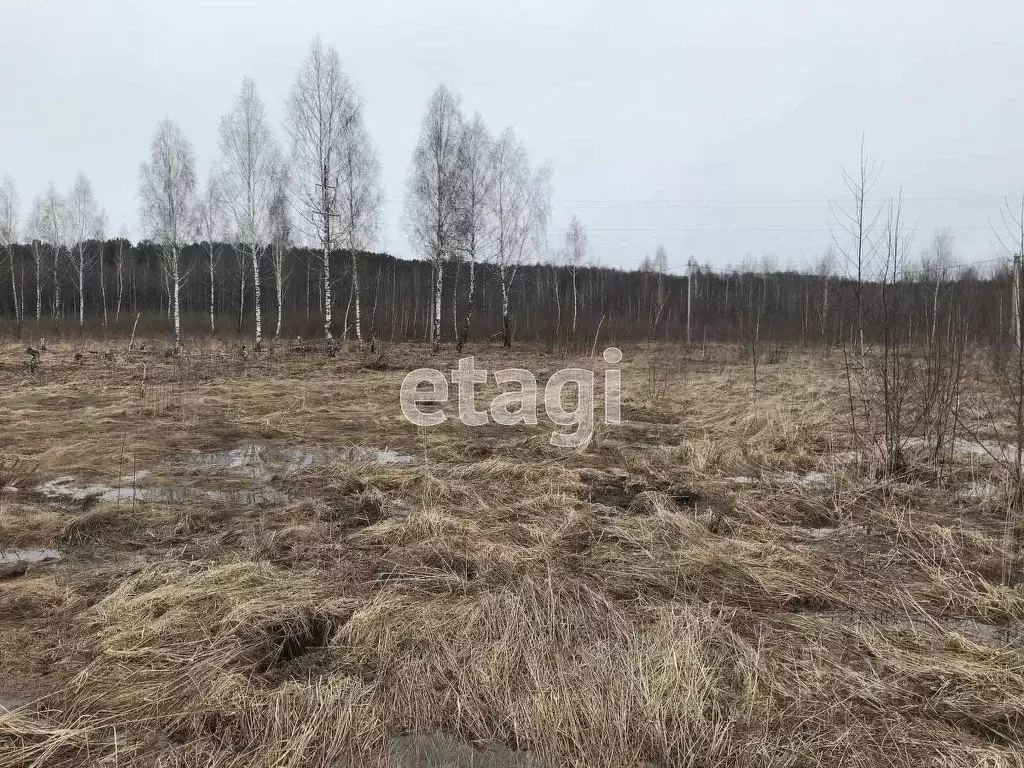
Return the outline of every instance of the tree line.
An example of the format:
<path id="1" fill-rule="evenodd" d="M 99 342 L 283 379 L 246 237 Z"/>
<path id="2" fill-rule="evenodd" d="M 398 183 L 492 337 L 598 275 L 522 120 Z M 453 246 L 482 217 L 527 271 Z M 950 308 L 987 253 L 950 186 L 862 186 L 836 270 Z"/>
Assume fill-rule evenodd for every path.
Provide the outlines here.
<path id="1" fill-rule="evenodd" d="M 876 341 L 898 295 L 902 339 L 935 337 L 944 317 L 953 311 L 982 343 L 1020 335 L 1019 282 L 1004 266 L 984 274 L 956 267 L 951 234 L 939 233 L 913 266 L 904 257 L 897 275 L 884 247 L 883 211 L 899 210 L 899 201 L 873 206 L 870 195 L 880 169 L 862 150 L 858 168 L 844 175 L 850 205 L 836 207 L 833 247 L 810 270 L 781 272 L 769 258 L 720 273 L 691 263 L 685 276 L 671 274 L 663 247 L 632 270 L 607 269 L 588 263 L 586 227 L 574 216 L 554 253 L 549 244 L 551 170 L 535 163 L 511 127 L 493 136 L 479 113 L 467 118 L 459 96 L 442 84 L 428 100 L 410 165 L 401 220 L 417 258 L 405 261 L 372 251 L 380 233 L 382 192 L 376 147 L 366 129 L 363 100 L 342 68 L 337 50 L 316 39 L 302 62 L 286 102 L 283 142 L 271 127 L 254 81 L 247 77 L 218 127 L 220 155 L 201 184 L 191 143 L 174 121 L 161 120 L 139 173 L 139 220 L 146 237 L 137 244 L 109 234 L 105 215 L 86 176 L 80 174 L 66 195 L 51 184 L 23 213 L 11 178 L 0 181 L 0 286 L 0 315 L 16 329 L 96 325 L 123 328 L 126 316 L 166 325 L 178 345 L 183 335 L 232 331 L 255 337 L 309 336 L 429 341 L 435 349 L 448 339 L 460 350 L 471 339 L 578 341 L 605 333 L 609 338 L 840 344 Z M 1006 206 L 1007 254 L 1024 252 L 1024 213 Z"/>
<path id="2" fill-rule="evenodd" d="M 500 266 L 463 261 L 452 264 L 443 276 L 443 305 L 436 304 L 436 272 L 432 261 L 400 259 L 384 253 L 331 251 L 325 271 L 321 250 L 292 246 L 282 249 L 279 265 L 259 262 L 260 295 L 277 294 L 280 273 L 280 294 L 267 308 L 275 336 L 310 338 L 323 335 L 324 272 L 331 274 L 333 335 L 356 340 L 356 295 L 361 296 L 363 338 L 387 341 L 430 341 L 440 336 L 457 344 L 467 341 L 466 317 L 472 317 L 472 339 L 565 343 L 575 341 L 588 348 L 596 333 L 603 339 L 837 345 L 854 342 L 857 296 L 868 308 L 865 326 L 868 343 L 880 340 L 883 284 L 872 280 L 859 288 L 855 279 L 837 273 L 824 258 L 815 272 L 781 271 L 769 260 L 749 261 L 732 270 L 719 272 L 693 264 L 686 275 L 668 274 L 656 259 L 644 259 L 635 271 L 580 263 L 532 263 L 518 265 L 514 283 L 501 275 Z M 161 248 L 156 242 L 89 238 L 82 243 L 84 270 L 79 284 L 78 259 L 54 271 L 55 248 L 37 239 L 5 249 L 5 289 L 0 292 L 0 314 L 8 328 L 45 336 L 63 328 L 107 329 L 110 333 L 128 332 L 140 313 L 145 327 L 174 329 L 174 285 Z M 973 268 L 931 268 L 928 255 L 888 288 L 899 293 L 900 323 L 907 341 L 923 342 L 936 334 L 955 312 L 979 346 L 1010 341 L 1014 333 L 1012 269 L 1002 262 L 983 274 Z M 205 242 L 183 244 L 180 251 L 179 323 L 188 336 L 215 334 L 255 336 L 256 327 L 250 253 L 235 243 Z"/>

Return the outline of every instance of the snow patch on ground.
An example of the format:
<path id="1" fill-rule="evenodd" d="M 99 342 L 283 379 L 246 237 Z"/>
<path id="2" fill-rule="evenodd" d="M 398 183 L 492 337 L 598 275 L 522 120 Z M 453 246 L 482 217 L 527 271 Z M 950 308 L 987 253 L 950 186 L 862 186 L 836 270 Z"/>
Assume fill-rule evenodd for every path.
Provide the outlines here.
<path id="1" fill-rule="evenodd" d="M 819 490 L 830 490 L 835 486 L 831 476 L 822 472 L 809 472 L 804 474 L 788 471 L 783 473 L 779 476 L 779 480 L 784 483 L 795 484 L 807 488 Z"/>

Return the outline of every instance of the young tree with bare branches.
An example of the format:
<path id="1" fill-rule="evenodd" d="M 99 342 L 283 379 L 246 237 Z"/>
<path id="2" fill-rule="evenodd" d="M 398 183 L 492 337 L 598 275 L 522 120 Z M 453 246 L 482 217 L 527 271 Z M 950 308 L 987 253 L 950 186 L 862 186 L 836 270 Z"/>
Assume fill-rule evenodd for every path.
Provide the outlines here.
<path id="1" fill-rule="evenodd" d="M 835 205 L 833 212 L 835 226 L 832 230 L 832 240 L 845 265 L 848 276 L 855 281 L 854 334 L 862 360 L 865 352 L 864 337 L 865 302 L 864 283 L 872 278 L 878 245 L 874 240 L 874 231 L 883 209 L 879 206 L 872 212 L 869 197 L 881 172 L 881 165 L 867 155 L 862 139 L 858 168 L 854 174 L 842 169 L 843 180 L 852 199 L 850 207 Z"/>
<path id="2" fill-rule="evenodd" d="M 584 228 L 578 217 L 574 215 L 565 234 L 565 256 L 570 267 L 572 283 L 573 305 L 572 333 L 575 337 L 579 307 L 577 281 L 577 271 L 585 256 L 587 240 Z"/>
<path id="3" fill-rule="evenodd" d="M 150 161 L 140 166 L 140 211 L 143 224 L 152 239 L 158 244 L 171 281 L 174 334 L 176 346 L 181 344 L 180 320 L 180 290 L 184 277 L 181 272 L 181 250 L 192 232 L 197 181 L 194 155 L 191 145 L 181 130 L 173 121 L 165 120 L 159 124 L 151 146 Z"/>
<path id="4" fill-rule="evenodd" d="M 459 163 L 463 121 L 460 99 L 442 84 L 432 95 L 422 122 L 407 184 L 404 223 L 413 247 L 432 262 L 434 285 L 431 332 L 434 352 L 440 348 L 442 294 L 445 264 L 453 257 L 457 246 L 460 224 L 461 168 Z"/>
<path id="5" fill-rule="evenodd" d="M 482 256 L 485 261 L 493 244 L 494 229 L 491 203 L 494 186 L 493 150 L 494 143 L 480 115 L 476 113 L 472 120 L 465 126 L 460 146 L 459 164 L 462 177 L 459 222 L 459 253 L 469 264 L 469 277 L 465 312 L 457 342 L 457 350 L 461 352 L 468 339 L 473 314 L 476 288 L 476 270 L 478 261 Z"/>
<path id="6" fill-rule="evenodd" d="M 350 302 L 354 303 L 355 315 L 355 335 L 359 344 L 363 344 L 361 302 L 358 254 L 375 241 L 380 225 L 380 210 L 382 198 L 380 183 L 380 168 L 375 149 L 366 128 L 361 106 L 357 101 L 352 115 L 341 132 L 341 139 L 338 184 L 339 231 L 341 244 L 350 253 L 352 278 Z"/>
<path id="7" fill-rule="evenodd" d="M 41 322 L 42 311 L 43 281 L 42 275 L 43 269 L 43 242 L 45 238 L 45 208 L 44 199 L 40 196 L 36 196 L 33 201 L 28 223 L 28 233 L 31 240 L 31 252 L 35 276 L 36 308 L 35 315 L 37 327 Z"/>
<path id="8" fill-rule="evenodd" d="M 68 236 L 68 224 L 67 207 L 63 198 L 58 192 L 54 184 L 50 183 L 42 200 L 39 235 L 44 242 L 48 244 L 50 252 L 49 264 L 52 282 L 51 303 L 51 314 L 56 326 L 62 316 L 61 285 L 59 277 L 62 255 L 67 248 Z"/>
<path id="9" fill-rule="evenodd" d="M 220 125 L 220 140 L 226 208 L 242 250 L 250 262 L 253 273 L 255 324 L 255 341 L 258 346 L 262 339 L 261 264 L 271 236 L 270 207 L 274 192 L 274 174 L 280 159 L 280 151 L 266 121 L 264 104 L 257 93 L 255 83 L 248 77 L 243 79 L 241 90 L 230 111 L 223 116 Z"/>
<path id="10" fill-rule="evenodd" d="M 280 339 L 284 306 L 284 259 L 292 237 L 288 195 L 289 176 L 288 170 L 283 164 L 279 164 L 275 172 L 274 191 L 270 206 L 271 240 L 269 251 L 274 278 L 277 314 L 274 335 Z"/>
<path id="11" fill-rule="evenodd" d="M 114 253 L 114 263 L 116 278 L 115 321 L 115 325 L 118 323 L 123 304 L 124 288 L 124 269 L 125 259 L 130 249 L 130 243 L 128 239 L 128 232 L 126 227 L 122 224 L 116 243 L 116 247 Z"/>
<path id="12" fill-rule="evenodd" d="M 202 242 L 205 252 L 209 286 L 208 305 L 210 333 L 215 332 L 216 325 L 215 288 L 215 270 L 221 255 L 221 244 L 226 234 L 225 209 L 221 179 L 215 171 L 208 174 L 207 183 L 198 197 L 194 219 L 198 238 Z"/>
<path id="13" fill-rule="evenodd" d="M 339 194 L 343 139 L 358 112 L 358 103 L 351 84 L 341 67 L 339 55 L 334 46 L 325 46 L 318 37 L 312 43 L 288 97 L 286 125 L 291 141 L 292 181 L 293 194 L 299 214 L 299 226 L 309 239 L 316 244 L 320 260 L 324 336 L 331 340 L 332 304 L 330 255 L 339 238 L 336 226 L 339 214 Z"/>
<path id="14" fill-rule="evenodd" d="M 14 263 L 14 246 L 18 240 L 18 209 L 19 205 L 17 193 L 13 180 L 10 176 L 6 176 L 0 183 L 0 247 L 6 252 L 10 272 L 15 318 L 20 329 L 24 320 L 24 309 L 19 302 L 18 287 Z"/>
<path id="15" fill-rule="evenodd" d="M 510 303 L 511 287 L 528 248 L 539 245 L 547 224 L 550 206 L 550 172 L 546 167 L 534 172 L 530 167 L 525 146 L 517 140 L 511 128 L 507 128 L 496 142 L 492 152 L 493 191 L 490 198 L 494 228 L 494 262 L 497 268 L 501 292 L 503 347 L 511 347 Z"/>
<path id="16" fill-rule="evenodd" d="M 105 266 L 106 235 L 107 219 L 105 210 L 101 210 L 97 215 L 94 222 L 93 238 L 96 244 L 96 252 L 95 259 L 98 265 L 98 278 L 101 296 L 102 316 L 102 327 L 107 327 L 109 319 L 107 301 Z"/>
<path id="17" fill-rule="evenodd" d="M 91 263 L 93 256 L 88 247 L 88 241 L 94 236 L 98 214 L 97 204 L 91 184 L 81 172 L 76 178 L 68 197 L 66 206 L 70 238 L 70 242 L 73 246 L 70 252 L 72 264 L 75 271 L 78 303 L 78 318 L 79 328 L 84 326 L 84 294 L 85 275 Z"/>

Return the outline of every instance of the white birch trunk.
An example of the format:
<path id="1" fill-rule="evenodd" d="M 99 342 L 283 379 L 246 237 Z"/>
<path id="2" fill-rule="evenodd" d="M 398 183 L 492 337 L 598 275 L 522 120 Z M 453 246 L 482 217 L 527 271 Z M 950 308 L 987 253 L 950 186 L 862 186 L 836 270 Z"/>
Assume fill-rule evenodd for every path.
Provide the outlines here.
<path id="1" fill-rule="evenodd" d="M 243 327 L 245 304 L 245 264 L 244 255 L 238 253 L 239 267 L 239 297 L 240 301 L 239 306 L 239 330 L 241 331 Z"/>
<path id="2" fill-rule="evenodd" d="M 577 271 L 574 265 L 572 272 L 573 300 L 573 311 L 572 332 L 574 336 L 576 332 L 578 309 L 577 286 Z"/>
<path id="3" fill-rule="evenodd" d="M 83 246 L 79 245 L 77 269 L 78 282 L 79 316 L 79 328 L 84 327 L 84 257 L 82 252 Z"/>
<path id="4" fill-rule="evenodd" d="M 443 262 L 437 261 L 435 266 L 436 272 L 435 288 L 433 314 L 433 334 L 432 343 L 434 351 L 439 350 L 441 341 L 442 309 L 443 276 L 444 268 Z"/>
<path id="5" fill-rule="evenodd" d="M 275 281 L 277 308 L 277 314 L 275 332 L 275 338 L 280 338 L 282 325 L 283 305 L 283 279 L 282 270 L 281 257 L 279 254 L 275 259 Z"/>
<path id="6" fill-rule="evenodd" d="M 354 250 L 351 254 L 352 268 L 352 294 L 354 298 L 355 314 L 355 333 L 357 342 L 361 346 L 363 342 L 363 338 L 361 330 L 361 305 L 359 285 L 358 266 L 357 258 Z"/>
<path id="7" fill-rule="evenodd" d="M 503 344 L 506 348 L 511 346 L 509 307 L 509 285 L 505 278 L 505 265 L 499 265 L 499 277 L 501 285 L 502 303 L 502 322 Z"/>
<path id="8" fill-rule="evenodd" d="M 325 337 L 328 341 L 332 339 L 331 329 L 332 319 L 332 301 L 330 285 L 330 269 L 329 248 L 326 244 L 323 249 L 323 291 L 324 327 Z"/>
<path id="9" fill-rule="evenodd" d="M 34 248 L 35 275 L 36 277 L 35 283 L 36 287 L 36 323 L 37 327 L 41 323 L 42 305 L 42 295 L 41 274 L 40 255 L 38 248 Z"/>
<path id="10" fill-rule="evenodd" d="M 215 332 L 215 277 L 214 248 L 212 242 L 209 247 L 208 258 L 209 286 L 209 321 L 211 334 Z"/>
<path id="11" fill-rule="evenodd" d="M 254 245 L 251 248 L 251 257 L 253 272 L 253 277 L 254 291 L 253 295 L 255 316 L 255 341 L 258 346 L 262 339 L 261 289 L 260 284 L 259 268 L 258 247 Z"/>
<path id="12" fill-rule="evenodd" d="M 13 250 L 9 250 L 8 256 L 9 261 L 13 299 L 14 301 L 14 311 L 16 320 L 20 329 L 23 322 L 23 308 L 19 303 L 19 299 L 17 285 L 16 271 L 14 267 L 14 261 Z"/>
<path id="13" fill-rule="evenodd" d="M 172 246 L 172 291 L 173 319 L 175 339 L 175 345 L 179 348 L 181 344 L 180 325 L 180 283 L 179 274 L 178 251 L 177 246 Z"/>
<path id="14" fill-rule="evenodd" d="M 100 280 L 101 296 L 103 315 L 103 326 L 108 327 L 108 319 L 107 298 L 105 281 L 104 258 L 103 260 L 104 253 L 101 245 L 98 261 L 99 261 L 99 276 Z"/>
<path id="15" fill-rule="evenodd" d="M 115 314 L 115 324 L 119 323 L 119 318 L 122 306 L 123 296 L 123 267 L 121 258 L 119 255 L 117 263 L 117 290 Z"/>

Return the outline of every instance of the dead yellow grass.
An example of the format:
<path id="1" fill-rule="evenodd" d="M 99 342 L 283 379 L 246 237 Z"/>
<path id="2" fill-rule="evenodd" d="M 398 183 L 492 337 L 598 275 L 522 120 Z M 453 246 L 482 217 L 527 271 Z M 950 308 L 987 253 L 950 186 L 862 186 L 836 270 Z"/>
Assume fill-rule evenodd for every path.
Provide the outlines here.
<path id="1" fill-rule="evenodd" d="M 623 766 L 729 765 L 1002 766 L 1024 765 L 1024 594 L 1000 582 L 1007 565 L 1020 572 L 1001 535 L 1001 489 L 981 500 L 958 500 L 958 487 L 999 477 L 975 459 L 882 481 L 869 455 L 851 458 L 838 361 L 807 353 L 761 369 L 757 391 L 731 348 L 690 359 L 671 346 L 623 350 L 624 425 L 603 427 L 586 450 L 565 452 L 548 445 L 549 424 L 514 429 L 453 424 L 419 432 L 401 419 L 396 396 L 403 373 L 418 366 L 455 367 L 453 353 L 432 357 L 418 346 L 390 349 L 385 370 L 371 370 L 355 348 L 333 358 L 294 354 L 284 344 L 253 360 L 221 346 L 172 358 L 152 343 L 140 353 L 52 347 L 35 377 L 20 369 L 18 348 L 0 349 L 0 412 L 13 414 L 0 451 L 38 463 L 37 480 L 65 473 L 104 483 L 144 469 L 162 483 L 161 464 L 183 451 L 229 448 L 248 441 L 322 449 L 320 462 L 272 480 L 292 501 L 260 507 L 200 496 L 173 503 L 48 504 L 26 485 L 0 496 L 0 540 L 7 546 L 59 545 L 64 558 L 0 582 L 0 703 L 29 701 L 0 716 L 0 765 L 291 766 L 403 765 L 400 735 L 441 733 L 478 746 L 499 742 L 512 749 L 507 764 Z M 604 368 L 599 360 L 488 348 L 477 353 L 477 367 L 521 366 L 549 374 L 565 364 Z M 404 450 L 420 460 L 408 466 L 352 462 L 340 450 L 354 444 Z M 807 483 L 809 472 L 827 473 L 828 483 Z"/>

